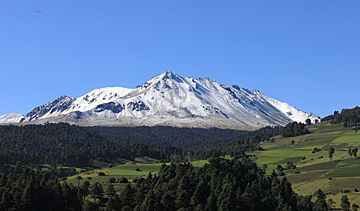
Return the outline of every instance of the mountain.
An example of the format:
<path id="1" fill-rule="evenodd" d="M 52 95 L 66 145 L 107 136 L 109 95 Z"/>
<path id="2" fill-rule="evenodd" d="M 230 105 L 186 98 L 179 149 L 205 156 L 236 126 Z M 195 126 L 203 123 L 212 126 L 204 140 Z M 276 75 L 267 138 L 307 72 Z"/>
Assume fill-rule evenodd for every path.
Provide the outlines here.
<path id="1" fill-rule="evenodd" d="M 259 91 L 251 91 L 235 85 L 227 86 L 208 78 L 201 78 L 197 79 L 186 77 L 168 71 L 132 89 L 113 87 L 96 89 L 78 98 L 74 98 L 67 96 L 62 96 L 44 105 L 37 107 L 25 116 L 22 122 L 38 123 L 49 122 L 68 122 L 83 125 L 116 125 L 133 126 L 146 125 L 150 126 L 157 125 L 165 125 L 185 127 L 214 127 L 252 130 L 258 128 L 271 125 L 284 125 L 292 121 L 303 122 L 309 118 L 314 122 L 318 117 L 310 113 L 303 112 L 287 104 L 268 97 Z"/>
<path id="2" fill-rule="evenodd" d="M 21 121 L 24 117 L 22 114 L 14 113 L 8 113 L 10 114 L 0 115 L 0 124 L 3 123 L 16 123 Z"/>

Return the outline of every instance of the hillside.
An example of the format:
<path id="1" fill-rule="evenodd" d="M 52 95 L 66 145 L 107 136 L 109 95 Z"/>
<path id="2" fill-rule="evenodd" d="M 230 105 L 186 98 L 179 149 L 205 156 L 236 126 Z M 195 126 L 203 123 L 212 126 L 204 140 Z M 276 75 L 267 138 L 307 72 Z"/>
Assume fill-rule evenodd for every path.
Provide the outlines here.
<path id="1" fill-rule="evenodd" d="M 290 138 L 275 137 L 274 142 L 261 144 L 264 150 L 255 152 L 256 158 L 256 162 L 260 165 L 268 165 L 267 172 L 271 173 L 280 163 L 285 169 L 288 162 L 292 162 L 296 165 L 296 169 L 292 170 L 285 170 L 286 176 L 293 185 L 294 190 L 298 193 L 304 195 L 314 194 L 320 187 L 327 195 L 327 199 L 334 199 L 336 203 L 335 207 L 340 207 L 340 198 L 344 195 L 348 195 L 351 202 L 360 204 L 360 172 L 360 158 L 349 155 L 349 148 L 360 148 L 360 134 L 352 128 L 346 128 L 341 124 L 336 124 L 322 123 L 309 127 L 311 134 Z M 329 158 L 329 148 L 334 147 L 335 151 L 332 159 Z"/>

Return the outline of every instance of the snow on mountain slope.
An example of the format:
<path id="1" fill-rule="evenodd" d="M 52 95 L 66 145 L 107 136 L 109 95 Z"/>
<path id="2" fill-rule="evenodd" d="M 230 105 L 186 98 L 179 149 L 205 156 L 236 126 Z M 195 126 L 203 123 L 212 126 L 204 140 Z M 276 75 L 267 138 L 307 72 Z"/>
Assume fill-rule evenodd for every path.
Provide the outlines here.
<path id="1" fill-rule="evenodd" d="M 12 123 L 16 123 L 21 121 L 22 117 L 23 118 L 25 117 L 21 114 L 15 113 L 8 113 L 10 114 L 0 115 L 0 124 Z"/>
<path id="2" fill-rule="evenodd" d="M 276 108 L 286 115 L 286 116 L 292 120 L 292 121 L 305 123 L 306 118 L 307 119 L 310 119 L 313 123 L 317 120 L 318 121 L 320 121 L 319 117 L 311 113 L 305 112 L 300 111 L 294 107 L 289 105 L 289 104 L 273 99 L 264 95 L 258 91 L 256 91 L 256 93 L 265 99 Z"/>
<path id="3" fill-rule="evenodd" d="M 96 89 L 78 98 L 63 96 L 36 108 L 25 116 L 24 122 L 55 121 L 61 121 L 91 124 L 100 124 L 141 125 L 165 125 L 195 127 L 213 127 L 254 129 L 270 125 L 284 125 L 293 121 L 305 122 L 308 117 L 313 121 L 319 117 L 299 110 L 287 104 L 268 97 L 257 91 L 252 91 L 236 86 L 226 86 L 208 78 L 195 79 L 178 75 L 168 71 L 156 77 L 133 89 L 114 87 Z"/>

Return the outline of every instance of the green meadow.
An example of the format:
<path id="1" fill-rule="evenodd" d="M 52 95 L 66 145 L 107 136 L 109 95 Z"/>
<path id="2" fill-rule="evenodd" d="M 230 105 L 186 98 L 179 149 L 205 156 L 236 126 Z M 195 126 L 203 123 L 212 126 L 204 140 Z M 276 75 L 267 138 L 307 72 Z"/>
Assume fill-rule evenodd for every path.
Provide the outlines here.
<path id="1" fill-rule="evenodd" d="M 327 193 L 327 198 L 335 200 L 336 204 L 335 207 L 340 207 L 340 200 L 343 195 L 347 194 L 352 203 L 360 204 L 360 174 L 360 152 L 358 158 L 348 154 L 349 147 L 356 147 L 360 148 L 360 134 L 349 128 L 345 128 L 341 125 L 319 124 L 308 128 L 313 133 L 301 136 L 289 138 L 275 137 L 274 143 L 265 143 L 261 146 L 265 149 L 254 153 L 256 161 L 260 166 L 267 165 L 267 173 L 271 173 L 279 164 L 285 167 L 287 162 L 293 162 L 297 167 L 295 170 L 285 171 L 287 179 L 293 184 L 293 189 L 298 193 L 304 195 L 310 195 L 320 188 Z M 329 147 L 335 147 L 334 157 L 330 160 L 328 151 Z M 320 150 L 316 152 L 312 151 L 315 148 Z"/>
<path id="2" fill-rule="evenodd" d="M 85 181 L 89 181 L 91 183 L 99 182 L 105 185 L 109 183 L 109 179 L 114 178 L 118 180 L 124 177 L 128 179 L 130 183 L 134 178 L 142 178 L 146 177 L 150 174 L 157 174 L 163 164 L 155 160 L 152 160 L 156 163 L 140 163 L 142 162 L 124 164 L 114 165 L 115 166 L 100 169 L 96 169 L 78 174 L 67 178 L 66 182 L 71 183 L 75 185 L 81 184 Z M 194 167 L 200 167 L 204 165 L 209 161 L 206 160 L 199 160 L 191 162 Z M 122 188 L 127 184 L 115 182 L 114 184 L 115 188 L 120 189 Z M 136 161 L 143 161 L 143 158 L 137 158 Z M 104 173 L 103 177 L 99 175 L 100 172 Z M 76 179 L 80 176 L 83 179 Z"/>
<path id="3" fill-rule="evenodd" d="M 280 163 L 284 168 L 289 161 L 296 165 L 296 170 L 285 171 L 287 179 L 293 184 L 294 191 L 302 195 L 312 195 L 316 190 L 320 188 L 327 194 L 327 198 L 335 200 L 335 207 L 339 208 L 341 196 L 347 194 L 352 203 L 360 204 L 360 151 L 359 157 L 349 156 L 348 151 L 349 147 L 356 147 L 360 148 L 360 134 L 349 128 L 345 128 L 340 125 L 332 125 L 323 123 L 308 128 L 313 133 L 301 136 L 288 138 L 276 137 L 274 142 L 261 144 L 264 150 L 248 153 L 254 156 L 256 161 L 259 166 L 267 166 L 267 173 L 271 173 Z M 67 178 L 67 182 L 76 185 L 80 184 L 85 181 L 89 181 L 90 183 L 99 182 L 105 185 L 109 183 L 109 179 L 114 178 L 118 180 L 124 177 L 128 179 L 130 183 L 136 178 L 147 177 L 150 173 L 157 174 L 163 164 L 155 160 L 148 158 L 137 158 L 135 162 L 130 162 L 100 169 L 96 169 L 78 174 Z M 191 163 L 196 167 L 200 167 L 206 164 L 208 160 L 198 160 Z M 328 156 L 328 151 L 329 147 L 335 147 L 335 152 L 332 160 Z M 120 190 L 125 187 L 126 183 L 115 182 L 114 185 L 116 189 Z M 80 175 L 82 179 L 76 179 Z M 102 172 L 102 177 L 98 174 Z"/>

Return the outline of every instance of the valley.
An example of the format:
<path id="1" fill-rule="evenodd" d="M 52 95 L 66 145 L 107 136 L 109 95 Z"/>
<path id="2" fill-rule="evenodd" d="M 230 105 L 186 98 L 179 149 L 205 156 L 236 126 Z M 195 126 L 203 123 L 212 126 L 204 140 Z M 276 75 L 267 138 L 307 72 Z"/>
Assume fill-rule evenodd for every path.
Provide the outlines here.
<path id="1" fill-rule="evenodd" d="M 250 157 L 254 158 L 259 167 L 266 168 L 266 173 L 270 176 L 274 170 L 282 178 L 281 171 L 292 185 L 294 191 L 300 195 L 311 196 L 315 201 L 314 194 L 318 189 L 324 191 L 327 200 L 333 201 L 333 208 L 340 208 L 341 202 L 341 198 L 346 194 L 352 203 L 360 204 L 360 157 L 349 155 L 349 148 L 354 149 L 360 147 L 360 134 L 353 128 L 346 128 L 341 124 L 332 124 L 326 122 L 308 126 L 309 134 L 292 137 L 284 137 L 280 135 L 273 137 L 268 141 L 260 143 L 261 149 L 253 152 L 246 152 Z M 126 163 L 89 171 L 68 177 L 65 181 L 75 185 L 82 182 L 87 181 L 91 184 L 99 182 L 106 186 L 111 179 L 115 179 L 113 183 L 117 191 L 123 191 L 127 183 L 133 184 L 136 179 L 147 177 L 149 173 L 156 175 L 163 164 L 169 165 L 170 163 L 163 163 L 158 160 L 147 158 L 136 158 L 135 161 L 130 161 Z M 197 160 L 190 163 L 195 167 L 203 167 L 209 160 Z M 329 150 L 332 146 L 335 150 L 332 158 L 329 158 Z M 297 167 L 289 169 L 289 163 L 293 164 Z M 127 178 L 127 182 L 120 182 L 123 178 Z M 279 165 L 284 169 L 279 171 Z M 227 159 L 233 159 L 229 155 Z M 99 175 L 100 171 L 103 175 Z M 79 175 L 81 178 L 79 182 Z"/>
<path id="2" fill-rule="evenodd" d="M 0 181 L 3 185 L 0 189 L 4 198 L 0 204 L 1 208 L 35 207 L 39 210 L 57 209 L 53 201 L 59 200 L 59 206 L 65 207 L 69 206 L 75 210 L 144 210 L 175 210 L 179 209 L 198 210 L 241 210 L 324 210 L 342 208 L 350 206 L 356 207 L 360 202 L 360 159 L 356 156 L 360 145 L 358 130 L 360 110 L 358 107 L 352 109 L 345 109 L 322 119 L 323 121 L 312 124 L 310 119 L 306 120 L 306 124 L 293 122 L 283 126 L 269 126 L 253 131 L 247 131 L 211 128 L 139 127 L 83 127 L 66 123 L 49 123 L 36 125 L 8 125 L 0 126 Z M 37 200 L 49 197 L 49 204 Z M 20 197 L 20 201 L 15 200 Z"/>

